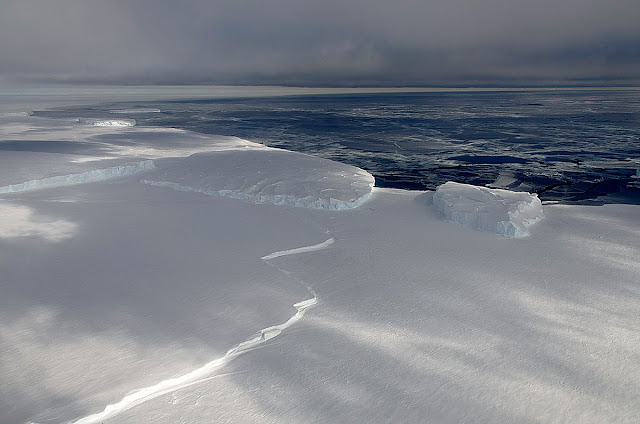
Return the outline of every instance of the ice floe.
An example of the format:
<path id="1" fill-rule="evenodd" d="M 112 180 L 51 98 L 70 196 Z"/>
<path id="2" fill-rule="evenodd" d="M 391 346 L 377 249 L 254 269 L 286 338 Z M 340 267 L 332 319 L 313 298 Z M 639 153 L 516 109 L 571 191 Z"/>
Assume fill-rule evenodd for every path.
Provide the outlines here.
<path id="1" fill-rule="evenodd" d="M 516 192 L 499 189 L 494 189 L 452 182 L 448 182 L 438 187 L 433 197 L 433 207 L 447 219 L 475 229 L 490 232 L 512 238 L 522 238 L 530 235 L 529 227 L 544 218 L 542 204 L 537 195 L 524 192 Z"/>

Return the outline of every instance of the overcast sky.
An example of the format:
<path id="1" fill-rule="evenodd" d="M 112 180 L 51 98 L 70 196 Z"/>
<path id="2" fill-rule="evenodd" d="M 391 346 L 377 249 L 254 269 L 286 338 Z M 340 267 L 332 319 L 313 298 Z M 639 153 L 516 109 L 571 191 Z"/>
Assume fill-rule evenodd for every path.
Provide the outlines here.
<path id="1" fill-rule="evenodd" d="M 640 0 L 325 0 L 321 1 L 283 0 L 0 0 L 0 81 L 57 81 L 114 83 L 186 83 L 320 85 L 479 85 L 585 83 L 636 83 L 640 82 Z"/>

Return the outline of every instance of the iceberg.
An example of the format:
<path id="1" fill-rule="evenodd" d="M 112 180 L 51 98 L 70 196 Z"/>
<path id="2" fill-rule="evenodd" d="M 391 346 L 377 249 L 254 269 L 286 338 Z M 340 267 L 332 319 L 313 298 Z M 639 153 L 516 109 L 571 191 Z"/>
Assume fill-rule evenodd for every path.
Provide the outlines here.
<path id="1" fill-rule="evenodd" d="M 501 235 L 510 238 L 522 238 L 530 235 L 530 227 L 544 218 L 542 204 L 537 195 L 524 192 L 516 192 L 500 189 L 494 189 L 453 182 L 448 182 L 438 187 L 433 197 L 433 206 L 446 220 L 456 222 L 475 229 Z"/>
<path id="2" fill-rule="evenodd" d="M 149 185 L 169 188 L 180 191 L 201 193 L 207 195 L 246 200 L 252 203 L 282 205 L 304 208 L 337 210 L 352 209 L 357 207 L 368 200 L 372 194 L 375 181 L 374 177 L 366 171 L 355 167 L 303 154 L 276 149 L 264 149 L 262 150 L 243 150 L 197 154 L 185 159 L 158 161 L 159 170 L 143 182 Z"/>

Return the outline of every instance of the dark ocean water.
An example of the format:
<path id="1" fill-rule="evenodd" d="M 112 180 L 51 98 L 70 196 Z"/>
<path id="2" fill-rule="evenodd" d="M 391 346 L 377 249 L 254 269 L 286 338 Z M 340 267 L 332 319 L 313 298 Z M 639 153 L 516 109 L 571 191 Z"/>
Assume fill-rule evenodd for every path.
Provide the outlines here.
<path id="1" fill-rule="evenodd" d="M 178 127 L 204 133 L 236 136 L 272 146 L 311 154 L 361 167 L 374 174 L 378 186 L 411 189 L 432 189 L 449 180 L 480 185 L 492 184 L 506 188 L 538 192 L 543 200 L 580 200 L 615 193 L 632 198 L 640 198 L 640 179 L 633 178 L 640 167 L 640 90 L 629 91 L 458 92 L 448 93 L 337 95 L 124 103 L 62 109 L 37 113 L 45 116 L 134 118 L 142 126 Z M 131 111 L 115 115 L 113 109 L 159 109 L 157 113 Z"/>

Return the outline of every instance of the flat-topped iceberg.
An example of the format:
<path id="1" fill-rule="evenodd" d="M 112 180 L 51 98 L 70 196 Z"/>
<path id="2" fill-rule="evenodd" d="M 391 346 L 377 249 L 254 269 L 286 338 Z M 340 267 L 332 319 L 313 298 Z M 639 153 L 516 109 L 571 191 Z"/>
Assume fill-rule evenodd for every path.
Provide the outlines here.
<path id="1" fill-rule="evenodd" d="M 371 174 L 359 168 L 308 155 L 276 149 L 266 150 L 245 150 L 197 154 L 185 159 L 167 159 L 158 162 L 159 171 L 143 182 L 151 185 L 167 187 L 180 191 L 197 192 L 214 196 L 221 196 L 247 200 L 254 203 L 283 205 L 317 209 L 352 209 L 366 201 L 371 195 L 375 180 Z"/>
<path id="2" fill-rule="evenodd" d="M 511 238 L 520 238 L 530 236 L 529 228 L 544 217 L 541 201 L 536 194 L 498 189 L 494 189 L 453 182 L 448 182 L 438 187 L 433 197 L 433 207 L 447 220 L 457 222 L 477 230 L 485 231 Z"/>

